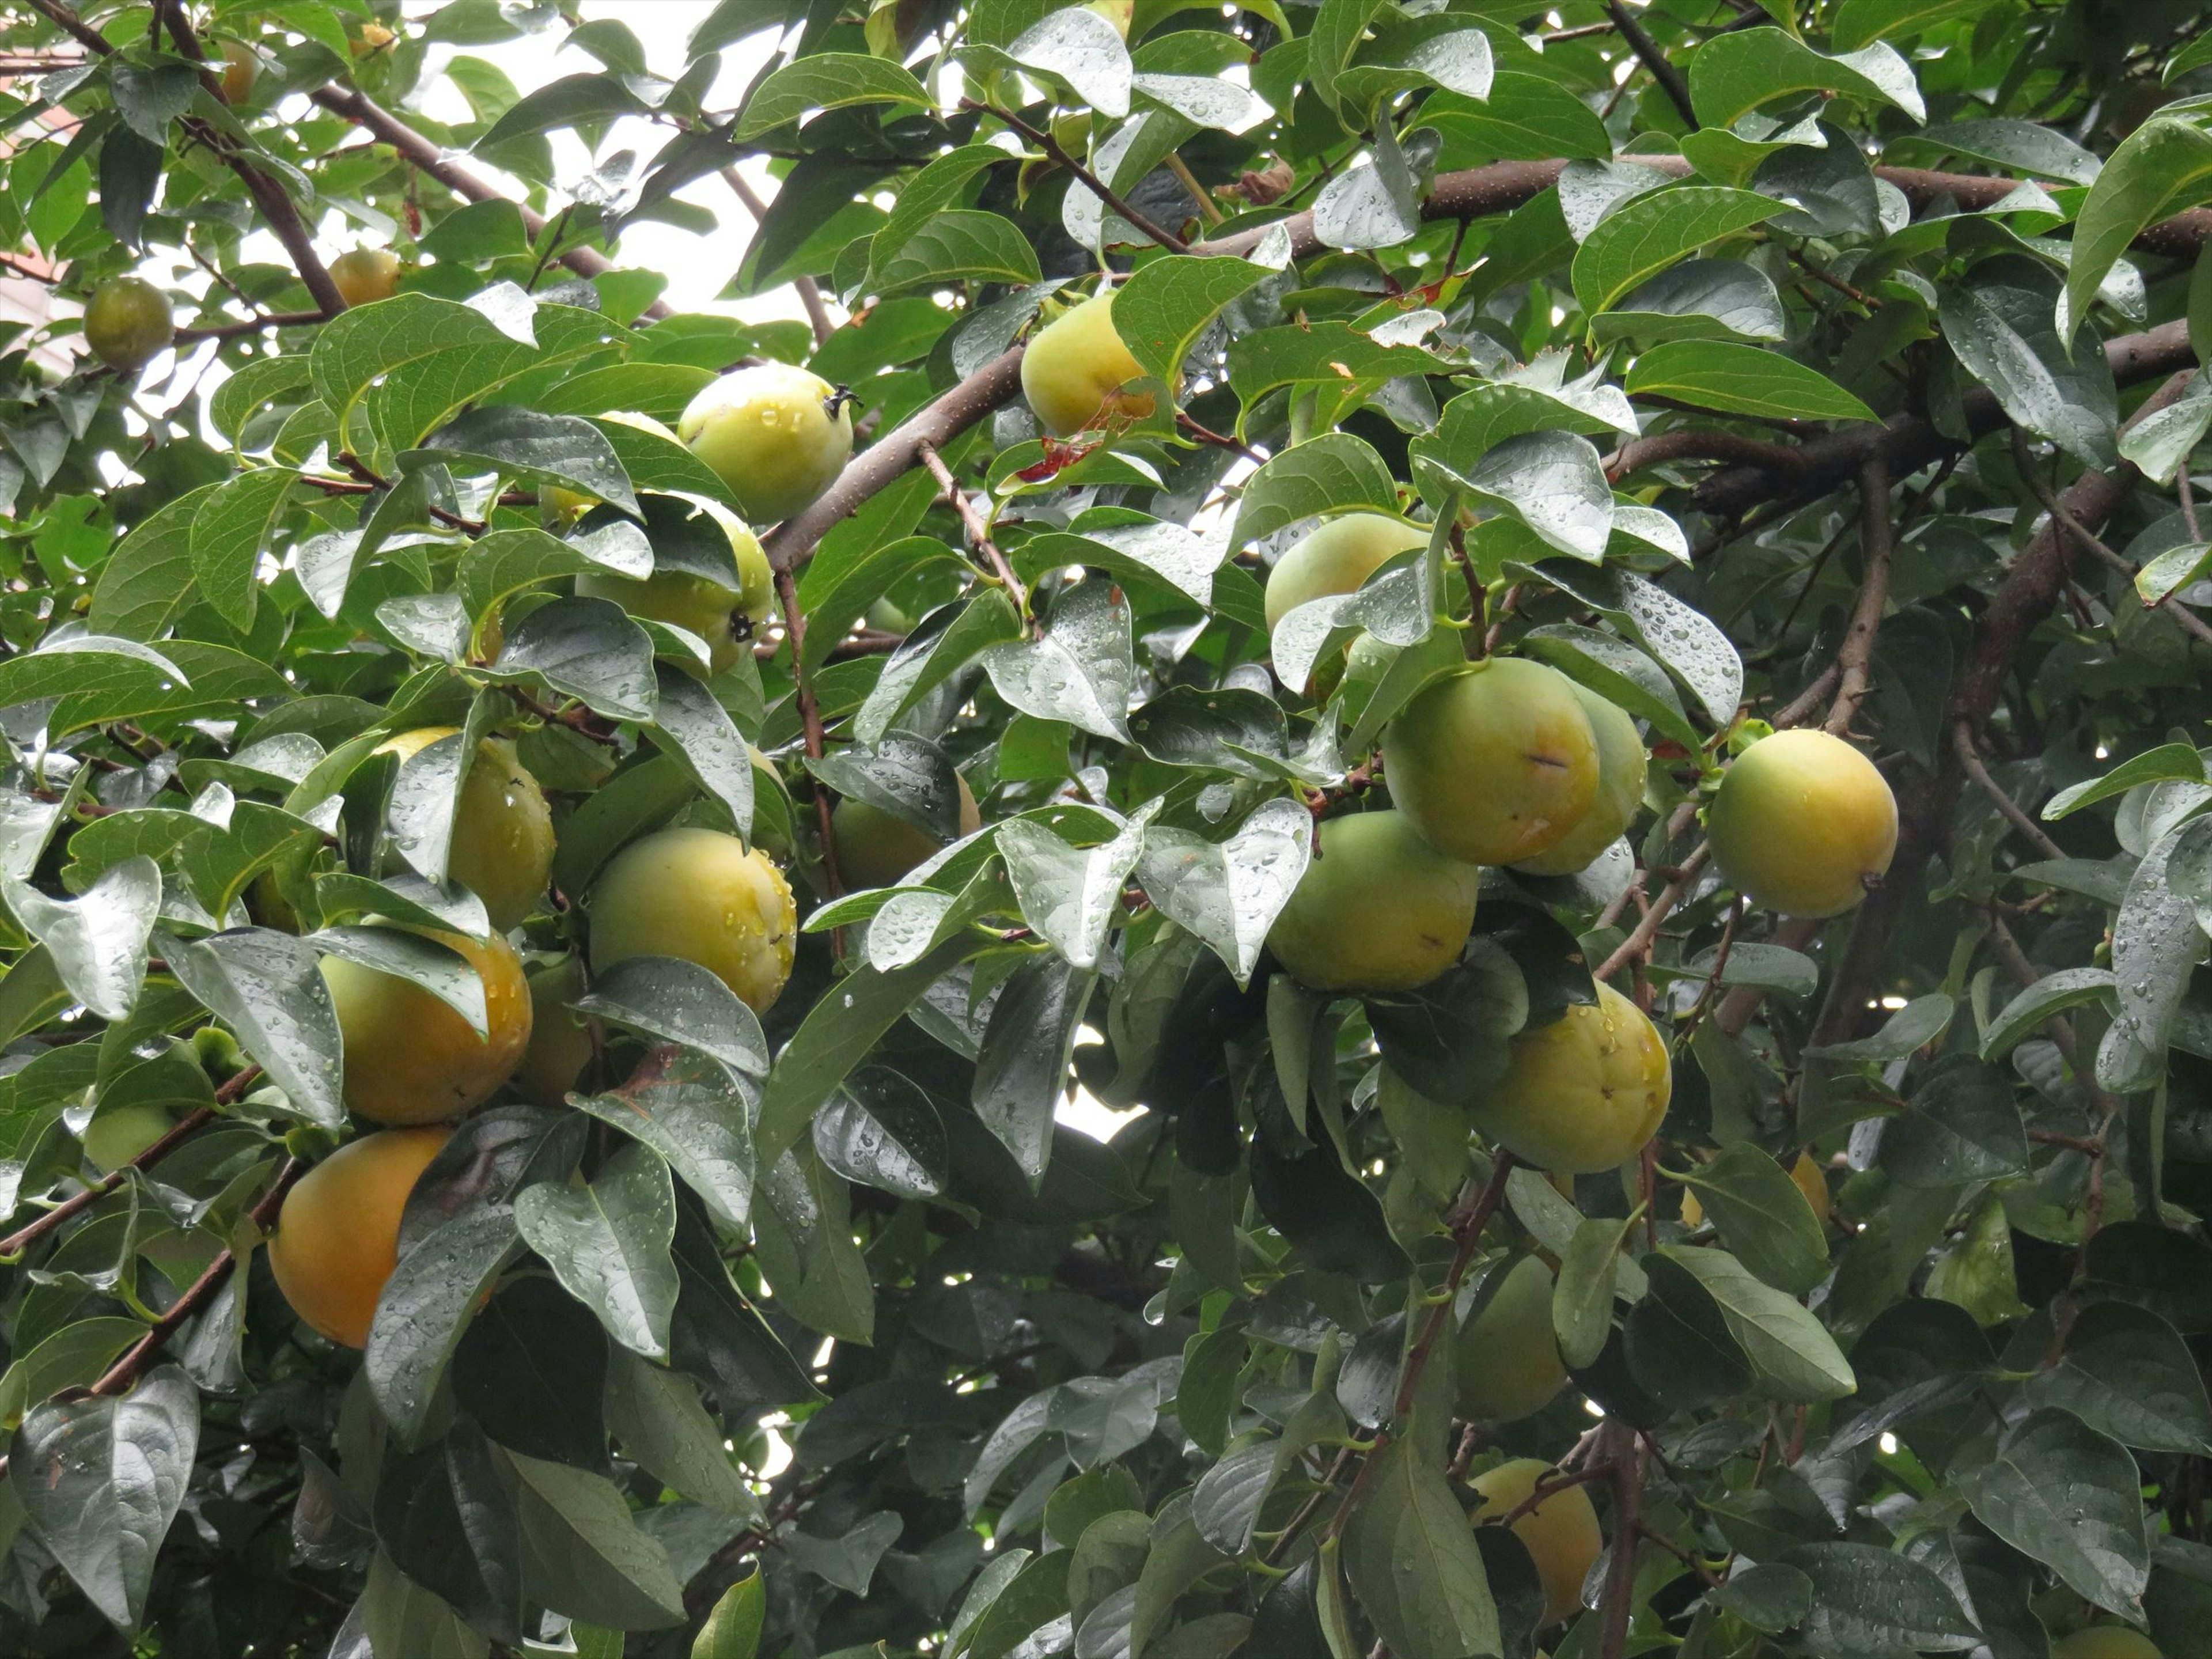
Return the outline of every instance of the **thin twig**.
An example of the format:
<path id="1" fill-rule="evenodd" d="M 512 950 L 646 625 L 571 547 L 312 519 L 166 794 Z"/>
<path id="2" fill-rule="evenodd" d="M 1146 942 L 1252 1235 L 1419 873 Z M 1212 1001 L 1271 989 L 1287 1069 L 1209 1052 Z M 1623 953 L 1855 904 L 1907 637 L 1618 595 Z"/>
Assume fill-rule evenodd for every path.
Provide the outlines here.
<path id="1" fill-rule="evenodd" d="M 1839 684 L 1825 725 L 1828 732 L 1840 736 L 1848 731 L 1869 688 L 1869 656 L 1887 604 L 1894 532 L 1889 515 L 1889 473 L 1886 458 L 1877 451 L 1864 462 L 1860 475 L 1862 550 L 1864 567 L 1856 605 L 1836 653 Z"/>
<path id="2" fill-rule="evenodd" d="M 1013 600 L 1018 612 L 1026 617 L 1028 607 L 1027 592 L 991 536 L 983 518 L 933 444 L 924 441 L 916 446 L 916 456 L 940 488 L 944 500 L 961 519 L 968 540 Z"/>
<path id="3" fill-rule="evenodd" d="M 793 286 L 807 315 L 818 345 L 827 342 L 837 327 L 830 315 L 819 287 L 813 277 L 803 275 L 794 278 Z M 757 226 L 764 221 L 769 206 L 733 165 L 720 169 L 721 177 Z"/>
<path id="4" fill-rule="evenodd" d="M 1211 192 L 1195 178 L 1177 151 L 1170 151 L 1163 163 L 1176 178 L 1194 200 L 1200 215 L 1209 228 L 1218 226 L 1224 222 L 1224 215 L 1212 198 Z"/>
<path id="5" fill-rule="evenodd" d="M 1954 723 L 1952 729 L 1953 749 L 1964 771 L 2017 830 L 2049 859 L 2064 859 L 2068 854 L 1995 780 L 1978 754 L 1969 726 L 1962 720 Z"/>
<path id="6" fill-rule="evenodd" d="M 1698 131 L 1699 125 L 1686 80 L 1620 0 L 1606 0 L 1606 11 L 1626 43 L 1670 100 L 1690 130 Z"/>
<path id="7" fill-rule="evenodd" d="M 1066 168 L 1107 207 L 1146 237 L 1176 252 L 1189 252 L 1189 246 L 1180 237 L 1157 224 L 1070 155 L 1048 131 L 1036 127 L 1019 116 L 986 102 L 963 97 L 960 108 L 990 114 L 1024 135 L 1056 163 Z"/>
<path id="8" fill-rule="evenodd" d="M 1595 978 L 1606 981 L 1650 951 L 1664 921 L 1693 889 L 1711 855 L 1710 845 L 1701 842 L 1682 863 L 1677 874 L 1644 915 L 1633 930 L 1595 971 Z"/>
<path id="9" fill-rule="evenodd" d="M 786 639 L 790 647 L 794 691 L 802 717 L 805 752 L 810 758 L 819 760 L 826 751 L 824 727 L 805 660 L 805 623 L 793 579 L 788 569 L 776 569 L 775 580 L 786 624 Z M 817 777 L 812 782 L 817 810 L 824 882 L 830 897 L 841 896 L 844 891 L 836 859 L 831 804 L 828 787 Z"/>
<path id="10" fill-rule="evenodd" d="M 2015 465 L 2038 501 L 2075 542 L 2126 579 L 2131 586 L 2139 571 L 2135 563 L 2110 547 L 2075 517 L 2041 475 L 2025 434 L 2016 426 L 2009 433 Z M 2185 605 L 2165 607 L 2162 601 L 2146 605 L 2147 609 L 2162 609 L 2190 635 L 2204 643 L 2212 644 L 2212 628 Z"/>

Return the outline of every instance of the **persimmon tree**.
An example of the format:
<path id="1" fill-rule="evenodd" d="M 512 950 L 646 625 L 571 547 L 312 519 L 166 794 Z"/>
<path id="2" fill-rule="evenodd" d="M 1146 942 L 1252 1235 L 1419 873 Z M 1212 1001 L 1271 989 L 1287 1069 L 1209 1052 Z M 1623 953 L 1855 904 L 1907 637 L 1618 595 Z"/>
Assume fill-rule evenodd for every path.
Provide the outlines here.
<path id="1" fill-rule="evenodd" d="M 2017 0 L 1384 0 L 722 2 L 674 52 L 659 7 L 384 0 L 0 5 L 0 264 L 50 295 L 0 355 L 0 1246 L 1 1651 L 27 1655 L 464 1659 L 497 1654 L 1323 1659 L 2212 1656 L 2204 1342 L 2212 1331 L 2211 815 L 2203 729 L 2212 575 L 2191 471 L 2212 419 L 2212 40 L 2197 7 Z M 647 221 L 689 231 L 737 308 L 685 313 L 625 246 Z M 520 93 L 514 42 L 556 76 Z"/>

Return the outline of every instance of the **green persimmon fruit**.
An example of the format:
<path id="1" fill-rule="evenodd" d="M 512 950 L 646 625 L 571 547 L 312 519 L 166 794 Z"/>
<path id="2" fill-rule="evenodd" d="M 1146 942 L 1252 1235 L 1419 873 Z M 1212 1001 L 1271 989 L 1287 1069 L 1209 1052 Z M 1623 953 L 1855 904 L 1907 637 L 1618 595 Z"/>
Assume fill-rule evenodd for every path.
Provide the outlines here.
<path id="1" fill-rule="evenodd" d="M 343 1040 L 343 1100 L 356 1115 L 380 1124 L 408 1126 L 448 1121 L 485 1100 L 514 1073 L 527 1048 L 532 1028 L 532 1000 L 520 959 L 504 937 L 495 932 L 482 942 L 458 933 L 409 926 L 404 930 L 436 939 L 458 951 L 483 980 L 488 1030 L 481 1037 L 459 1012 L 414 982 L 337 957 L 323 957 L 320 966 L 333 1001 Z"/>
<path id="2" fill-rule="evenodd" d="M 380 1292 L 397 1264 L 399 1227 L 406 1201 L 416 1182 L 448 1138 L 451 1130 L 439 1127 L 387 1129 L 349 1141 L 308 1172 L 286 1195 L 267 1249 L 270 1267 L 282 1293 L 302 1321 L 334 1343 L 355 1348 L 365 1347 Z"/>
<path id="3" fill-rule="evenodd" d="M 1077 305 L 1041 329 L 1028 343 L 1020 368 L 1024 398 L 1047 431 L 1062 438 L 1089 428 L 1150 416 L 1156 401 L 1151 392 L 1125 392 L 1121 388 L 1146 374 L 1115 328 L 1112 316 L 1113 294 L 1109 290 Z"/>
<path id="4" fill-rule="evenodd" d="M 2148 1636 L 2126 1626 L 2106 1625 L 2080 1630 L 2051 1644 L 2051 1659 L 2163 1659 L 2163 1655 Z"/>
<path id="5" fill-rule="evenodd" d="M 1898 836 L 1895 795 L 1878 769 L 1856 748 L 1822 730 L 1798 729 L 1774 732 L 1745 750 L 1727 771 L 1708 813 L 1708 842 L 1721 875 L 1752 903 L 1783 914 L 1816 918 L 1833 916 L 1854 908 L 1889 866 Z"/>
<path id="6" fill-rule="evenodd" d="M 512 1083 L 518 1092 L 534 1103 L 550 1108 L 562 1106 L 593 1054 L 593 1045 L 584 1018 L 566 1006 L 583 994 L 585 988 L 582 959 L 574 955 L 530 972 L 526 977 L 532 1011 L 530 1041 Z"/>
<path id="7" fill-rule="evenodd" d="M 732 370 L 697 392 L 678 419 L 677 437 L 727 486 L 750 524 L 764 526 L 791 517 L 815 501 L 837 477 L 852 454 L 853 432 L 846 398 L 827 381 L 805 369 L 777 362 Z"/>
<path id="8" fill-rule="evenodd" d="M 602 571 L 579 574 L 574 584 L 578 595 L 611 600 L 635 616 L 680 627 L 701 638 L 710 648 L 710 672 L 720 675 L 733 666 L 743 647 L 733 628 L 733 613 L 741 612 L 757 624 L 771 615 L 774 574 L 765 554 L 751 530 L 726 510 L 709 504 L 708 510 L 726 532 L 740 584 L 736 591 L 707 576 L 680 569 L 658 570 L 638 580 Z"/>
<path id="9" fill-rule="evenodd" d="M 1632 717 L 1615 704 L 1576 683 L 1569 683 L 1589 719 L 1597 745 L 1598 785 L 1591 805 L 1567 834 L 1541 854 L 1516 864 L 1516 868 L 1533 875 L 1567 876 L 1586 868 L 1630 826 L 1642 806 L 1649 760 Z"/>
<path id="10" fill-rule="evenodd" d="M 392 297 L 397 293 L 401 270 L 400 259 L 388 249 L 359 248 L 339 256 L 328 268 L 332 280 L 348 307 L 360 307 Z"/>
<path id="11" fill-rule="evenodd" d="M 449 849 L 448 874 L 481 898 L 495 929 L 507 931 L 521 924 L 547 890 L 555 845 L 550 809 L 541 787 L 519 760 L 514 744 L 504 738 L 485 738 L 464 778 Z M 393 753 L 404 763 L 434 740 L 453 734 L 457 727 L 423 727 L 397 734 L 377 747 L 376 753 Z"/>
<path id="12" fill-rule="evenodd" d="M 1549 1493 L 1512 1523 L 1511 1529 L 1533 1558 L 1547 1597 L 1543 1622 L 1548 1625 L 1567 1618 L 1580 1607 L 1583 1581 L 1605 1546 L 1602 1533 L 1585 1487 L 1576 1484 Z M 1475 1524 L 1502 1518 L 1528 1500 L 1544 1476 L 1558 1474 L 1554 1467 L 1533 1458 L 1514 1459 L 1474 1478 L 1471 1485 L 1482 1501 L 1470 1516 Z"/>
<path id="13" fill-rule="evenodd" d="M 1540 1258 L 1529 1255 L 1513 1265 L 1491 1296 L 1458 1330 L 1454 1351 L 1459 1416 L 1473 1423 L 1508 1423 L 1532 1415 L 1550 1402 L 1567 1382 L 1567 1370 L 1558 1349 L 1552 1316 L 1554 1273 Z"/>
<path id="14" fill-rule="evenodd" d="M 112 278 L 99 283 L 85 308 L 82 325 L 88 347 L 108 366 L 124 371 L 135 370 L 173 343 L 175 331 L 173 307 L 166 293 L 142 278 L 126 276 Z"/>
<path id="15" fill-rule="evenodd" d="M 1386 779 L 1394 802 L 1438 853 L 1471 864 L 1510 865 L 1535 858 L 1566 837 L 1596 799 L 1600 769 L 1597 738 L 1573 684 L 1549 666 L 1522 659 L 1492 657 L 1452 672 L 1426 687 L 1385 728 L 1382 743 Z"/>
<path id="16" fill-rule="evenodd" d="M 1357 511 L 1329 520 L 1293 544 L 1271 568 L 1265 587 L 1264 616 L 1270 633 L 1291 610 L 1318 599 L 1356 592 L 1377 568 L 1401 552 L 1426 544 L 1430 532 L 1387 514 Z"/>
<path id="17" fill-rule="evenodd" d="M 769 859 L 729 835 L 699 828 L 678 828 L 650 835 L 623 848 L 597 878 L 589 905 L 591 968 L 597 975 L 619 963 L 640 956 L 673 956 L 708 968 L 756 1012 L 764 1012 L 775 1003 L 791 972 L 798 925 L 794 898 L 781 873 Z"/>
<path id="18" fill-rule="evenodd" d="M 250 98 L 261 73 L 262 64 L 259 57 L 246 43 L 227 40 L 221 43 L 221 54 L 223 63 L 221 81 L 222 101 L 234 108 Z"/>
<path id="19" fill-rule="evenodd" d="M 855 890 L 895 885 L 912 870 L 940 851 L 943 845 L 921 827 L 878 807 L 850 797 L 840 800 L 832 811 L 832 827 L 839 874 L 848 890 Z M 979 807 L 965 779 L 956 775 L 961 837 L 976 833 L 981 827 Z"/>
<path id="20" fill-rule="evenodd" d="M 1472 1113 L 1484 1134 L 1532 1164 L 1556 1174 L 1581 1175 L 1614 1168 L 1639 1152 L 1662 1121 L 1671 1092 L 1671 1066 L 1666 1045 L 1648 1018 L 1629 1000 L 1601 981 L 1595 1004 L 1571 1006 L 1562 1017 L 1513 1038 L 1505 1076 L 1477 1100 Z"/>
<path id="21" fill-rule="evenodd" d="M 1478 869 L 1435 853 L 1398 811 L 1376 811 L 1332 817 L 1319 826 L 1316 853 L 1270 932 L 1268 944 L 1285 968 L 1303 984 L 1323 991 L 1384 992 L 1409 989 L 1435 978 L 1458 960 L 1472 928 L 1480 884 Z"/>

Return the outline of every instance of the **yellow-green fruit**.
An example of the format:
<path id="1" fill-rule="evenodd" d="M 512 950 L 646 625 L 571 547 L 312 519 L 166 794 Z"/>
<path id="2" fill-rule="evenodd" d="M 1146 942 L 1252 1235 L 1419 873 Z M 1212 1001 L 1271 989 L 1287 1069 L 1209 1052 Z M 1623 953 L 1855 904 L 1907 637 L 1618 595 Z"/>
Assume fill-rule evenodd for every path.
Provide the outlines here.
<path id="1" fill-rule="evenodd" d="M 1530 1255 L 1515 1264 L 1492 1294 L 1458 1332 L 1454 1352 L 1459 1417 L 1477 1423 L 1510 1423 L 1533 1414 L 1548 1404 L 1567 1381 L 1567 1370 L 1556 1346 L 1552 1314 L 1554 1274 L 1541 1259 Z"/>
<path id="2" fill-rule="evenodd" d="M 176 1121 L 166 1109 L 154 1104 L 130 1105 L 96 1113 L 88 1124 L 82 1139 L 85 1158 L 104 1175 L 132 1162 L 176 1127 Z"/>
<path id="3" fill-rule="evenodd" d="M 391 297 L 397 292 L 401 264 L 397 256 L 386 249 L 360 248 L 342 255 L 330 264 L 329 274 L 348 307 L 363 306 Z"/>
<path id="4" fill-rule="evenodd" d="M 1030 407 L 1048 431 L 1060 436 L 1124 419 L 1140 419 L 1152 413 L 1155 399 L 1151 392 L 1123 392 L 1123 384 L 1143 377 L 1144 372 L 1112 322 L 1112 293 L 1107 291 L 1078 305 L 1039 331 L 1026 346 L 1021 366 L 1022 389 Z"/>
<path id="5" fill-rule="evenodd" d="M 526 918 L 547 889 L 555 844 L 550 807 L 536 779 L 520 763 L 513 742 L 489 738 L 480 743 L 477 757 L 464 778 L 449 849 L 448 873 L 482 899 L 495 929 L 512 929 Z M 398 734 L 379 745 L 375 752 L 396 754 L 403 763 L 434 740 L 453 734 L 456 727 L 425 727 Z"/>
<path id="6" fill-rule="evenodd" d="M 709 577 L 679 569 L 657 570 L 643 579 L 632 579 L 602 571 L 579 575 L 574 588 L 579 595 L 611 600 L 636 616 L 678 626 L 699 636 L 710 648 L 710 672 L 719 675 L 734 665 L 742 647 L 733 629 L 733 613 L 741 612 L 758 624 L 771 615 L 773 571 L 756 536 L 740 521 L 724 512 L 716 514 L 727 532 L 740 585 L 736 592 Z"/>
<path id="7" fill-rule="evenodd" d="M 1514 1038 L 1505 1077 L 1479 1097 L 1472 1114 L 1480 1130 L 1521 1158 L 1554 1173 L 1586 1174 L 1616 1167 L 1639 1152 L 1663 1120 L 1671 1090 L 1671 1068 L 1666 1045 L 1647 1017 L 1633 1003 L 1601 981 L 1595 1004 L 1572 1006 L 1563 1017 Z"/>
<path id="8" fill-rule="evenodd" d="M 1456 962 L 1472 928 L 1480 884 L 1478 869 L 1436 854 L 1397 811 L 1377 811 L 1334 817 L 1320 826 L 1317 852 L 1271 930 L 1267 943 L 1285 968 L 1303 984 L 1323 991 L 1385 992 L 1413 988 L 1434 978 Z"/>
<path id="9" fill-rule="evenodd" d="M 853 890 L 895 885 L 912 870 L 940 851 L 943 844 L 911 822 L 860 800 L 849 798 L 838 801 L 831 817 L 839 874 L 847 888 Z M 980 809 L 964 778 L 956 775 L 959 798 L 960 835 L 963 837 L 981 830 Z"/>
<path id="10" fill-rule="evenodd" d="M 301 1319 L 333 1342 L 356 1348 L 364 1347 L 381 1290 L 396 1266 L 398 1231 L 407 1198 L 422 1173 L 445 1143 L 451 1131 L 442 1127 L 389 1129 L 350 1141 L 307 1174 L 286 1195 L 268 1249 L 270 1267 L 281 1291 Z"/>
<path id="11" fill-rule="evenodd" d="M 1523 863 L 1555 846 L 1578 823 L 1596 797 L 1599 773 L 1597 738 L 1572 683 L 1547 665 L 1520 659 L 1492 657 L 1431 684 L 1386 726 L 1382 744 L 1392 799 L 1436 850 L 1467 863 L 1498 865 Z"/>
<path id="12" fill-rule="evenodd" d="M 513 947 L 499 933 L 480 942 L 459 934 L 410 927 L 404 930 L 437 939 L 459 952 L 481 976 L 486 1001 L 487 1035 L 480 1037 L 462 1015 L 414 982 L 333 956 L 320 961 L 343 1033 L 344 1103 L 356 1115 L 380 1124 L 416 1125 L 448 1121 L 487 1098 L 516 1071 L 528 1046 L 532 1008 L 524 969 Z"/>
<path id="13" fill-rule="evenodd" d="M 1513 1523 L 1511 1529 L 1533 1558 L 1546 1594 L 1545 1624 L 1555 1623 L 1573 1613 L 1581 1604 L 1583 1581 L 1603 1547 L 1602 1534 L 1585 1487 L 1577 1485 L 1551 1492 Z M 1534 1459 L 1516 1459 L 1476 1477 L 1470 1484 L 1484 1501 L 1471 1514 L 1475 1523 L 1501 1518 L 1529 1499 L 1542 1476 L 1558 1474 L 1553 1467 Z"/>
<path id="14" fill-rule="evenodd" d="M 596 504 L 596 498 L 556 485 L 544 485 L 538 490 L 539 503 L 544 517 L 556 527 L 565 528 Z"/>
<path id="15" fill-rule="evenodd" d="M 596 975 L 631 957 L 652 955 L 677 957 L 708 968 L 756 1012 L 764 1012 L 776 1000 L 791 972 L 798 922 L 793 894 L 781 874 L 766 857 L 730 836 L 703 829 L 681 828 L 660 832 L 629 844 L 611 860 L 595 884 L 590 905 L 591 967 Z"/>
<path id="16" fill-rule="evenodd" d="M 135 276 L 118 276 L 100 283 L 83 311 L 82 327 L 88 346 L 105 362 L 118 370 L 134 370 L 173 343 L 174 337 L 173 310 L 167 296 L 151 283 Z"/>
<path id="17" fill-rule="evenodd" d="M 1808 1153 L 1801 1153 L 1790 1170 L 1791 1179 L 1802 1193 L 1818 1220 L 1825 1226 L 1830 1216 L 1832 1206 L 1831 1195 L 1822 1166 Z"/>
<path id="18" fill-rule="evenodd" d="M 562 1106 L 594 1051 L 584 1018 L 566 1006 L 584 993 L 582 960 L 574 956 L 530 973 L 527 979 L 532 1011 L 531 1036 L 524 1058 L 512 1081 L 516 1091 L 532 1102 L 548 1108 Z"/>
<path id="19" fill-rule="evenodd" d="M 261 72 L 262 64 L 258 56 L 242 42 L 226 40 L 222 43 L 222 56 L 224 64 L 221 80 L 222 100 L 228 106 L 237 106 L 250 97 Z"/>
<path id="20" fill-rule="evenodd" d="M 2121 1626 L 2100 1626 L 2075 1632 L 2051 1644 L 2051 1659 L 2164 1659 L 2161 1651 L 2142 1633 Z"/>
<path id="21" fill-rule="evenodd" d="M 836 388 L 816 374 L 792 365 L 769 362 L 732 371 L 702 390 L 684 410 L 677 428 L 678 438 L 727 486 L 750 524 L 769 524 L 790 517 L 813 502 L 839 475 L 852 453 L 853 436 L 849 411 Z"/>
<path id="22" fill-rule="evenodd" d="M 1114 26 L 1119 34 L 1126 40 L 1133 21 L 1134 0 L 1087 0 L 1085 9 L 1099 15 Z"/>
<path id="23" fill-rule="evenodd" d="M 1589 720 L 1597 743 L 1598 784 L 1591 805 L 1564 837 L 1534 858 L 1522 860 L 1516 868 L 1537 875 L 1569 875 L 1584 869 L 1625 831 L 1640 808 L 1646 782 L 1647 756 L 1632 719 L 1616 705 L 1579 684 L 1569 682 Z"/>
<path id="24" fill-rule="evenodd" d="M 1837 915 L 1857 905 L 1870 882 L 1887 871 L 1898 836 L 1896 800 L 1887 781 L 1858 749 L 1821 730 L 1781 731 L 1751 745 L 1729 769 L 1708 814 L 1708 838 L 1714 860 L 1726 881 L 1755 905 L 1784 914 L 1816 918 Z"/>
<path id="25" fill-rule="evenodd" d="M 1329 520 L 1294 544 L 1270 569 L 1265 592 L 1264 616 L 1271 632 L 1291 610 L 1317 599 L 1356 592 L 1372 573 L 1396 554 L 1426 544 L 1429 532 L 1389 515 L 1360 511 Z"/>

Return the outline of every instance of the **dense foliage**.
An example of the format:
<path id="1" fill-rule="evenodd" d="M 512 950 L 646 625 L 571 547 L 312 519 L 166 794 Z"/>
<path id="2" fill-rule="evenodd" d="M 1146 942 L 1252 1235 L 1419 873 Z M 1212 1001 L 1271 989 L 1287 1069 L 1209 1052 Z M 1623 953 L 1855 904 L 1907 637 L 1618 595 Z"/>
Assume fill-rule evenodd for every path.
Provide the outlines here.
<path id="1" fill-rule="evenodd" d="M 1243 0 L 722 1 L 671 79 L 654 7 L 383 0 L 0 4 L 0 263 L 57 301 L 0 355 L 0 1245 L 1 1652 L 180 1659 L 912 1654 L 953 1659 L 1620 1659 L 1620 1656 L 2210 1659 L 2212 995 L 2197 975 L 2212 924 L 2212 555 L 2190 481 L 2212 413 L 2212 33 L 2172 0 Z M 644 220 L 692 230 L 738 300 L 782 294 L 807 323 L 673 313 L 621 239 Z M 519 94 L 501 49 L 560 42 L 559 77 Z M 1109 1143 L 1062 1121 L 1077 1091 L 1125 1115 Z"/>

